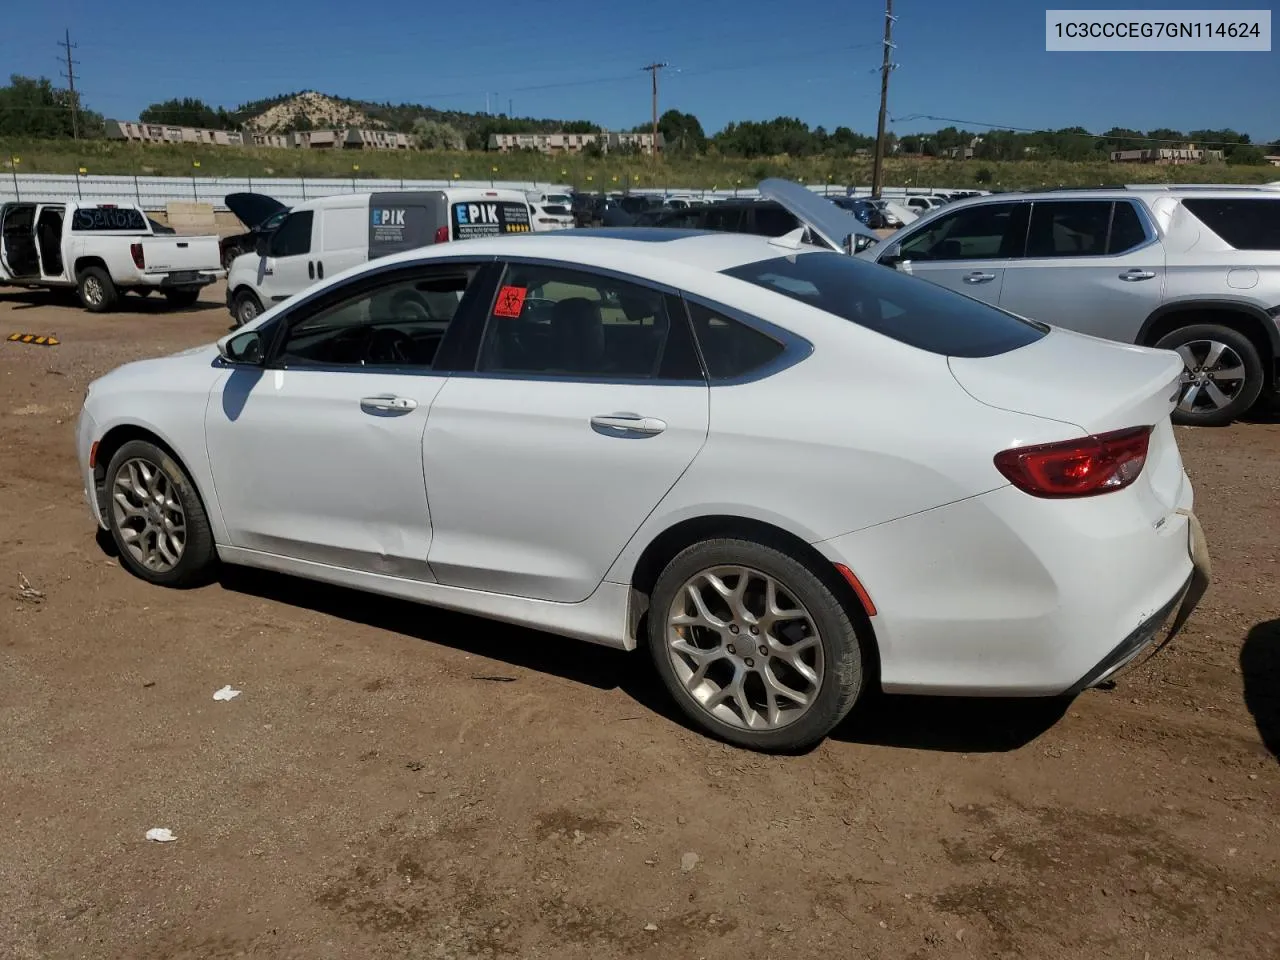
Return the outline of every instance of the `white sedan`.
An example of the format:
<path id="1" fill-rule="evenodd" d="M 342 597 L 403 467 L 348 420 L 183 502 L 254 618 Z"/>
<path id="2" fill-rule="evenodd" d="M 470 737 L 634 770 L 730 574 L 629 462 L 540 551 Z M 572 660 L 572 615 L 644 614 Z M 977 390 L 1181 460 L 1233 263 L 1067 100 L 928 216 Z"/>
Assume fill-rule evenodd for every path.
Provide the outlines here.
<path id="1" fill-rule="evenodd" d="M 472 613 L 629 650 L 645 644 L 670 693 L 695 724 L 731 742 L 757 749 L 798 749 L 823 739 L 867 688 L 958 695 L 1048 696 L 1073 693 L 1107 678 L 1155 641 L 1175 609 L 1179 626 L 1208 582 L 1202 539 L 1170 421 L 1182 365 L 1176 354 L 1101 341 L 1033 323 L 928 283 L 787 237 L 781 239 L 630 227 L 480 240 L 433 247 L 368 263 L 308 289 L 214 345 L 122 367 L 91 384 L 77 429 L 87 503 L 132 573 L 156 585 L 187 585 L 208 579 L 217 561 L 263 568 Z"/>

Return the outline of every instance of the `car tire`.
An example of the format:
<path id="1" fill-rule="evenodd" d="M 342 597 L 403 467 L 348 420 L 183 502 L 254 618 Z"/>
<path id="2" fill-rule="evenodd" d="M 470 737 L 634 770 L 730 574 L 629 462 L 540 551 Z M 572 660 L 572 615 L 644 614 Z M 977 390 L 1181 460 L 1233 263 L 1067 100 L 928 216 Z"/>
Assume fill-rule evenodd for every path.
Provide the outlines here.
<path id="1" fill-rule="evenodd" d="M 255 294 L 246 290 L 237 294 L 233 300 L 233 317 L 237 328 L 255 320 L 263 311 L 262 304 Z"/>
<path id="2" fill-rule="evenodd" d="M 164 291 L 164 295 L 169 305 L 174 308 L 183 309 L 192 307 L 199 301 L 200 289 L 178 289 Z"/>
<path id="3" fill-rule="evenodd" d="M 83 307 L 90 312 L 103 313 L 111 311 L 117 303 L 119 294 L 109 274 L 103 268 L 90 266 L 83 269 L 77 277 L 77 293 Z"/>
<path id="4" fill-rule="evenodd" d="M 150 583 L 170 587 L 192 587 L 207 582 L 216 563 L 216 551 L 208 518 L 192 479 L 170 453 L 148 440 L 127 441 L 112 457 L 106 469 L 106 520 L 122 564 L 133 574 Z"/>
<path id="5" fill-rule="evenodd" d="M 1171 331 L 1156 342 L 1155 347 L 1178 351 L 1184 358 L 1183 384 L 1179 394 L 1179 403 L 1171 416 L 1175 423 L 1192 426 L 1225 426 L 1241 416 L 1258 400 L 1265 383 L 1265 373 L 1259 351 L 1248 338 L 1236 330 L 1216 324 L 1193 324 Z M 1240 376 L 1222 377 L 1223 372 L 1239 372 Z M 1213 359 L 1213 364 L 1196 363 Z"/>
<path id="6" fill-rule="evenodd" d="M 648 618 L 648 640 L 653 663 L 672 697 L 692 722 L 714 736 L 739 746 L 766 752 L 795 752 L 818 744 L 852 708 L 864 686 L 863 649 L 858 632 L 841 598 L 839 582 L 789 551 L 742 539 L 712 539 L 692 545 L 676 556 L 661 573 L 652 592 Z M 786 634 L 761 625 L 764 589 L 772 580 L 776 606 L 794 615 L 776 620 Z M 775 692 L 770 705 L 766 689 L 780 685 L 804 695 L 807 705 Z M 721 625 L 714 629 L 686 618 L 691 610 L 709 613 Z M 742 575 L 748 578 L 745 594 L 727 601 L 720 587 L 740 588 Z M 703 599 L 701 608 L 691 600 L 691 587 Z M 808 667 L 807 676 L 794 665 Z"/>

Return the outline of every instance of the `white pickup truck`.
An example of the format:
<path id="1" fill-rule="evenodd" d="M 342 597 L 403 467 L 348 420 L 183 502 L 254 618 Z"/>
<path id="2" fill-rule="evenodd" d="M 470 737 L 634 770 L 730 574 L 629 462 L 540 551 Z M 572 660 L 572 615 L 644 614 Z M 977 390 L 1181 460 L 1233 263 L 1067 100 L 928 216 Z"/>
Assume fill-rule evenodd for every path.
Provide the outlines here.
<path id="1" fill-rule="evenodd" d="M 29 288 L 75 288 L 84 307 L 93 313 L 113 310 L 121 295 L 133 292 L 144 296 L 159 290 L 175 308 L 195 304 L 201 288 L 216 281 L 221 269 L 219 242 L 216 236 L 186 236 L 156 232 L 153 223 L 137 205 L 70 201 L 57 203 L 6 203 L 0 207 L 0 283 Z"/>

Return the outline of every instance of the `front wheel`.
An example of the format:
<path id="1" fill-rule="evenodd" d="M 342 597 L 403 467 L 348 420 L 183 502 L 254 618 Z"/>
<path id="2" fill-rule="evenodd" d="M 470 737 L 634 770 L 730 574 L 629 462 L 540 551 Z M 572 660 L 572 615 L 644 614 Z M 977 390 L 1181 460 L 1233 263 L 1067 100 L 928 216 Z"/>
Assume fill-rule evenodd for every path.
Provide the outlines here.
<path id="1" fill-rule="evenodd" d="M 77 290 L 80 301 L 86 310 L 97 313 L 107 312 L 114 308 L 119 294 L 109 274 L 101 267 L 87 267 L 78 275 Z"/>
<path id="2" fill-rule="evenodd" d="M 1248 338 L 1234 329 L 1216 324 L 1196 324 L 1177 329 L 1161 338 L 1154 346 L 1175 351 L 1182 357 L 1184 365 L 1178 403 L 1171 417 L 1176 423 L 1194 426 L 1225 426 L 1246 412 L 1257 400 L 1264 386 L 1265 374 L 1258 350 Z"/>
<path id="3" fill-rule="evenodd" d="M 199 299 L 200 289 L 185 289 L 165 290 L 164 295 L 170 306 L 175 308 L 182 309 L 192 307 Z"/>
<path id="4" fill-rule="evenodd" d="M 681 552 L 662 572 L 654 589 L 648 616 L 649 647 L 656 667 L 672 697 L 698 726 L 727 742 L 762 751 L 793 751 L 807 748 L 822 740 L 851 709 L 863 688 L 863 653 L 857 632 L 832 583 L 796 556 L 756 542 L 736 539 L 720 539 L 700 542 Z"/>
<path id="5" fill-rule="evenodd" d="M 208 519 L 191 478 L 169 453 L 149 441 L 135 440 L 124 444 L 112 457 L 106 470 L 108 527 L 124 565 L 138 577 L 156 585 L 183 587 L 204 583 L 213 567 L 216 554 Z"/>
<path id="6" fill-rule="evenodd" d="M 246 290 L 236 295 L 233 301 L 232 313 L 237 326 L 243 326 L 255 320 L 262 312 L 262 305 L 255 294 Z"/>

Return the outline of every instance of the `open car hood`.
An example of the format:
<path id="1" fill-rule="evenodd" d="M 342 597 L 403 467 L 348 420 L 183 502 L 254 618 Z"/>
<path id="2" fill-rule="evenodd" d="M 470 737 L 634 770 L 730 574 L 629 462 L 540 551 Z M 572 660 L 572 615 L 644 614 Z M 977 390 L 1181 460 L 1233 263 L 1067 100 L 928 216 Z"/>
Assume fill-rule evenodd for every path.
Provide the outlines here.
<path id="1" fill-rule="evenodd" d="M 234 215 L 251 230 L 257 227 L 273 215 L 286 207 L 284 203 L 262 194 L 247 192 L 241 192 L 225 195 L 224 202 Z"/>
<path id="2" fill-rule="evenodd" d="M 757 187 L 760 195 L 780 204 L 811 230 L 819 234 L 836 250 L 845 250 L 845 237 L 865 237 L 875 242 L 879 240 L 878 235 L 855 217 L 852 213 L 841 208 L 820 195 L 796 183 L 781 179 L 772 178 L 761 181 Z"/>

